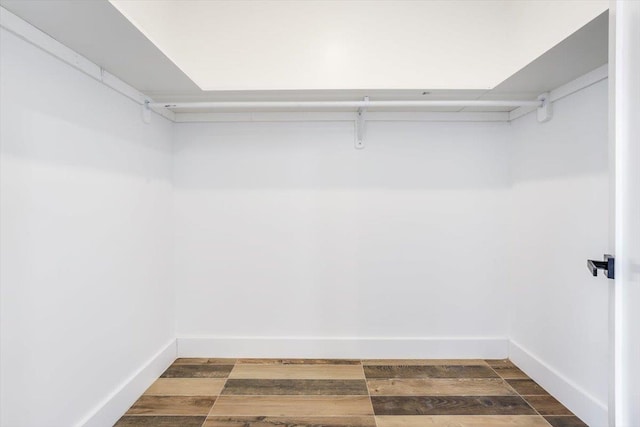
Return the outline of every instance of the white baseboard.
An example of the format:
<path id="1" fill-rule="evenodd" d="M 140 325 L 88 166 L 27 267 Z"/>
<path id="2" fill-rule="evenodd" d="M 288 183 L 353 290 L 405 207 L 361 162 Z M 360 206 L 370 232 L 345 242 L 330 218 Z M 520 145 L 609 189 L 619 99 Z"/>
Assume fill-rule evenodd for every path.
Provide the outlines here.
<path id="1" fill-rule="evenodd" d="M 538 383 L 568 408 L 589 425 L 595 427 L 603 427 L 608 425 L 607 404 L 597 399 L 584 390 L 546 363 L 540 358 L 516 342 L 510 341 L 509 358 L 530 377 Z"/>
<path id="2" fill-rule="evenodd" d="M 112 426 L 129 408 L 138 398 L 166 369 L 176 358 L 177 353 L 176 346 L 176 340 L 172 340 L 151 358 L 144 365 L 125 381 L 85 417 L 77 426 L 88 427 L 99 427 Z"/>
<path id="3" fill-rule="evenodd" d="M 178 357 L 241 357 L 274 358 L 355 358 L 359 359 L 376 358 L 506 358 L 508 354 L 508 339 L 503 337 L 462 338 L 416 338 L 412 337 L 392 338 L 381 337 L 371 338 L 345 337 L 341 338 L 327 337 L 183 337 L 177 339 Z"/>
<path id="4" fill-rule="evenodd" d="M 387 358 L 458 359 L 471 358 L 498 359 L 508 357 L 525 372 L 588 424 L 592 426 L 606 426 L 608 422 L 607 405 L 595 398 L 516 342 L 503 337 L 459 338 L 426 338 L 404 337 L 397 338 L 315 337 L 183 337 L 171 341 L 84 418 L 78 425 L 84 427 L 100 427 L 113 425 L 155 379 L 178 357 L 317 358 Z"/>

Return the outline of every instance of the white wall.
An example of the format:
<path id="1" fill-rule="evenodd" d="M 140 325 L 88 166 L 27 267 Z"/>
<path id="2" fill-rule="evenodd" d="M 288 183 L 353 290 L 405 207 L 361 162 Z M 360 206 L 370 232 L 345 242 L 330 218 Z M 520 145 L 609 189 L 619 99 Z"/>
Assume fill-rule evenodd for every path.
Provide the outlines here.
<path id="1" fill-rule="evenodd" d="M 377 356 L 398 356 L 433 357 L 432 347 L 398 346 L 394 355 L 391 344 L 351 346 L 334 338 L 467 338 L 507 336 L 514 342 L 510 356 L 581 416 L 595 425 L 606 423 L 608 332 L 607 279 L 591 277 L 586 268 L 586 258 L 601 258 L 608 239 L 607 86 L 604 81 L 554 103 L 554 119 L 541 125 L 532 113 L 507 125 L 482 123 L 369 123 L 366 150 L 354 150 L 350 123 L 211 123 L 175 125 L 174 166 L 176 237 L 177 332 L 184 355 L 245 354 L 287 355 L 302 348 L 302 355 Z"/>
<path id="2" fill-rule="evenodd" d="M 608 280 L 602 277 L 592 278 L 586 268 L 586 259 L 601 259 L 608 246 L 609 183 L 608 178 L 608 119 L 607 84 L 606 80 L 554 103 L 554 117 L 549 123 L 538 124 L 534 113 L 512 122 L 512 216 L 510 269 L 511 304 L 510 337 L 515 344 L 512 357 L 559 397 L 591 425 L 606 425 L 606 408 L 608 384 Z M 555 371 L 566 380 L 565 384 L 552 380 L 529 356 L 545 364 L 549 373 Z"/>
<path id="3" fill-rule="evenodd" d="M 174 308 L 171 278 L 171 123 L 154 115 L 150 126 L 142 123 L 138 105 L 2 29 L 0 36 L 1 212 L 1 292 L 0 297 L 2 346 L 0 356 L 1 426 L 73 426 L 96 409 L 132 375 L 174 339 Z"/>
<path id="4" fill-rule="evenodd" d="M 230 347 L 199 347 L 213 357 L 226 351 L 257 356 L 256 350 L 284 355 L 305 339 L 316 344 L 302 346 L 307 355 L 340 355 L 394 357 L 460 357 L 497 351 L 482 346 L 482 338 L 513 339 L 512 358 L 592 425 L 602 424 L 607 387 L 607 282 L 590 278 L 584 266 L 586 258 L 598 258 L 607 246 L 608 197 L 606 83 L 600 83 L 555 103 L 555 119 L 541 126 L 531 114 L 508 125 L 487 123 L 368 123 L 367 149 L 354 150 L 352 123 L 244 123 L 172 124 L 154 115 L 152 125 L 142 124 L 139 106 L 3 30 L 0 39 L 0 150 L 0 230 L 1 424 L 5 426 L 70 426 L 86 418 L 176 336 L 211 338 Z M 381 346 L 344 346 L 353 338 L 379 339 Z M 452 342 L 469 341 L 464 354 Z"/>
<path id="5" fill-rule="evenodd" d="M 357 338 L 463 338 L 507 337 L 505 242 L 504 233 L 507 210 L 508 179 L 507 150 L 508 125 L 487 123 L 369 123 L 366 150 L 353 149 L 353 123 L 338 123 L 211 123 L 175 125 L 174 179 L 176 227 L 177 336 L 181 337 L 230 338 L 248 337 Z M 246 346 L 207 348 L 203 352 L 264 352 L 271 355 L 298 354 L 296 344 L 282 347 L 276 339 L 264 351 L 250 339 Z M 366 356 L 364 348 L 348 348 L 349 342 L 316 344 L 310 351 L 335 356 Z M 387 355 L 415 350 L 420 346 L 402 350 L 386 342 Z M 416 353 L 416 358 L 444 353 Z M 476 346 L 472 351 L 479 355 L 483 350 Z"/>

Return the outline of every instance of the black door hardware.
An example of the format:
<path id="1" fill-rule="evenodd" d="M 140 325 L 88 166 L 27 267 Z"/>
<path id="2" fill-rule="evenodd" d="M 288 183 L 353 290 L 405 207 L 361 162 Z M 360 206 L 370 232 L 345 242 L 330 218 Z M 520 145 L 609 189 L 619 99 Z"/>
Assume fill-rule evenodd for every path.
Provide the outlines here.
<path id="1" fill-rule="evenodd" d="M 606 277 L 610 279 L 615 279 L 615 259 L 612 255 L 604 254 L 604 261 L 592 260 L 587 260 L 587 264 L 588 268 L 593 276 L 597 276 L 598 269 L 604 270 L 606 273 Z"/>

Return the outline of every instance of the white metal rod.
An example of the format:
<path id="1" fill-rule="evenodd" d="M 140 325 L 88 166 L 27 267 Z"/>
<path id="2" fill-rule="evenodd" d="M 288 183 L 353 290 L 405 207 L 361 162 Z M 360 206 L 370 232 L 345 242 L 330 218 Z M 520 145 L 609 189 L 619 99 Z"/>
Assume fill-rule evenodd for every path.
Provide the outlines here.
<path id="1" fill-rule="evenodd" d="M 150 103 L 150 107 L 174 109 L 251 109 L 255 108 L 274 109 L 283 108 L 302 109 L 360 108 L 409 107 L 519 107 L 527 106 L 538 107 L 542 105 L 541 101 L 535 100 L 428 100 L 418 101 L 406 100 L 404 101 L 274 101 L 204 102 Z"/>

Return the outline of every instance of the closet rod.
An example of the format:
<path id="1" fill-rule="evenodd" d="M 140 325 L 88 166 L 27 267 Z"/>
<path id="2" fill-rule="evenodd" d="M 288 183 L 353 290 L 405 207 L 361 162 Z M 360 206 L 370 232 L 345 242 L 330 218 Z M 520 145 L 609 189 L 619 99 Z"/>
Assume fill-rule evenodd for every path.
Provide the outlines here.
<path id="1" fill-rule="evenodd" d="M 359 108 L 412 107 L 523 107 L 539 107 L 544 104 L 539 100 L 421 100 L 387 101 L 368 101 L 362 100 L 360 101 L 243 101 L 189 102 L 178 102 L 174 103 L 164 102 L 158 102 L 148 103 L 150 107 L 174 109 L 274 109 L 282 108 L 303 109 Z"/>

